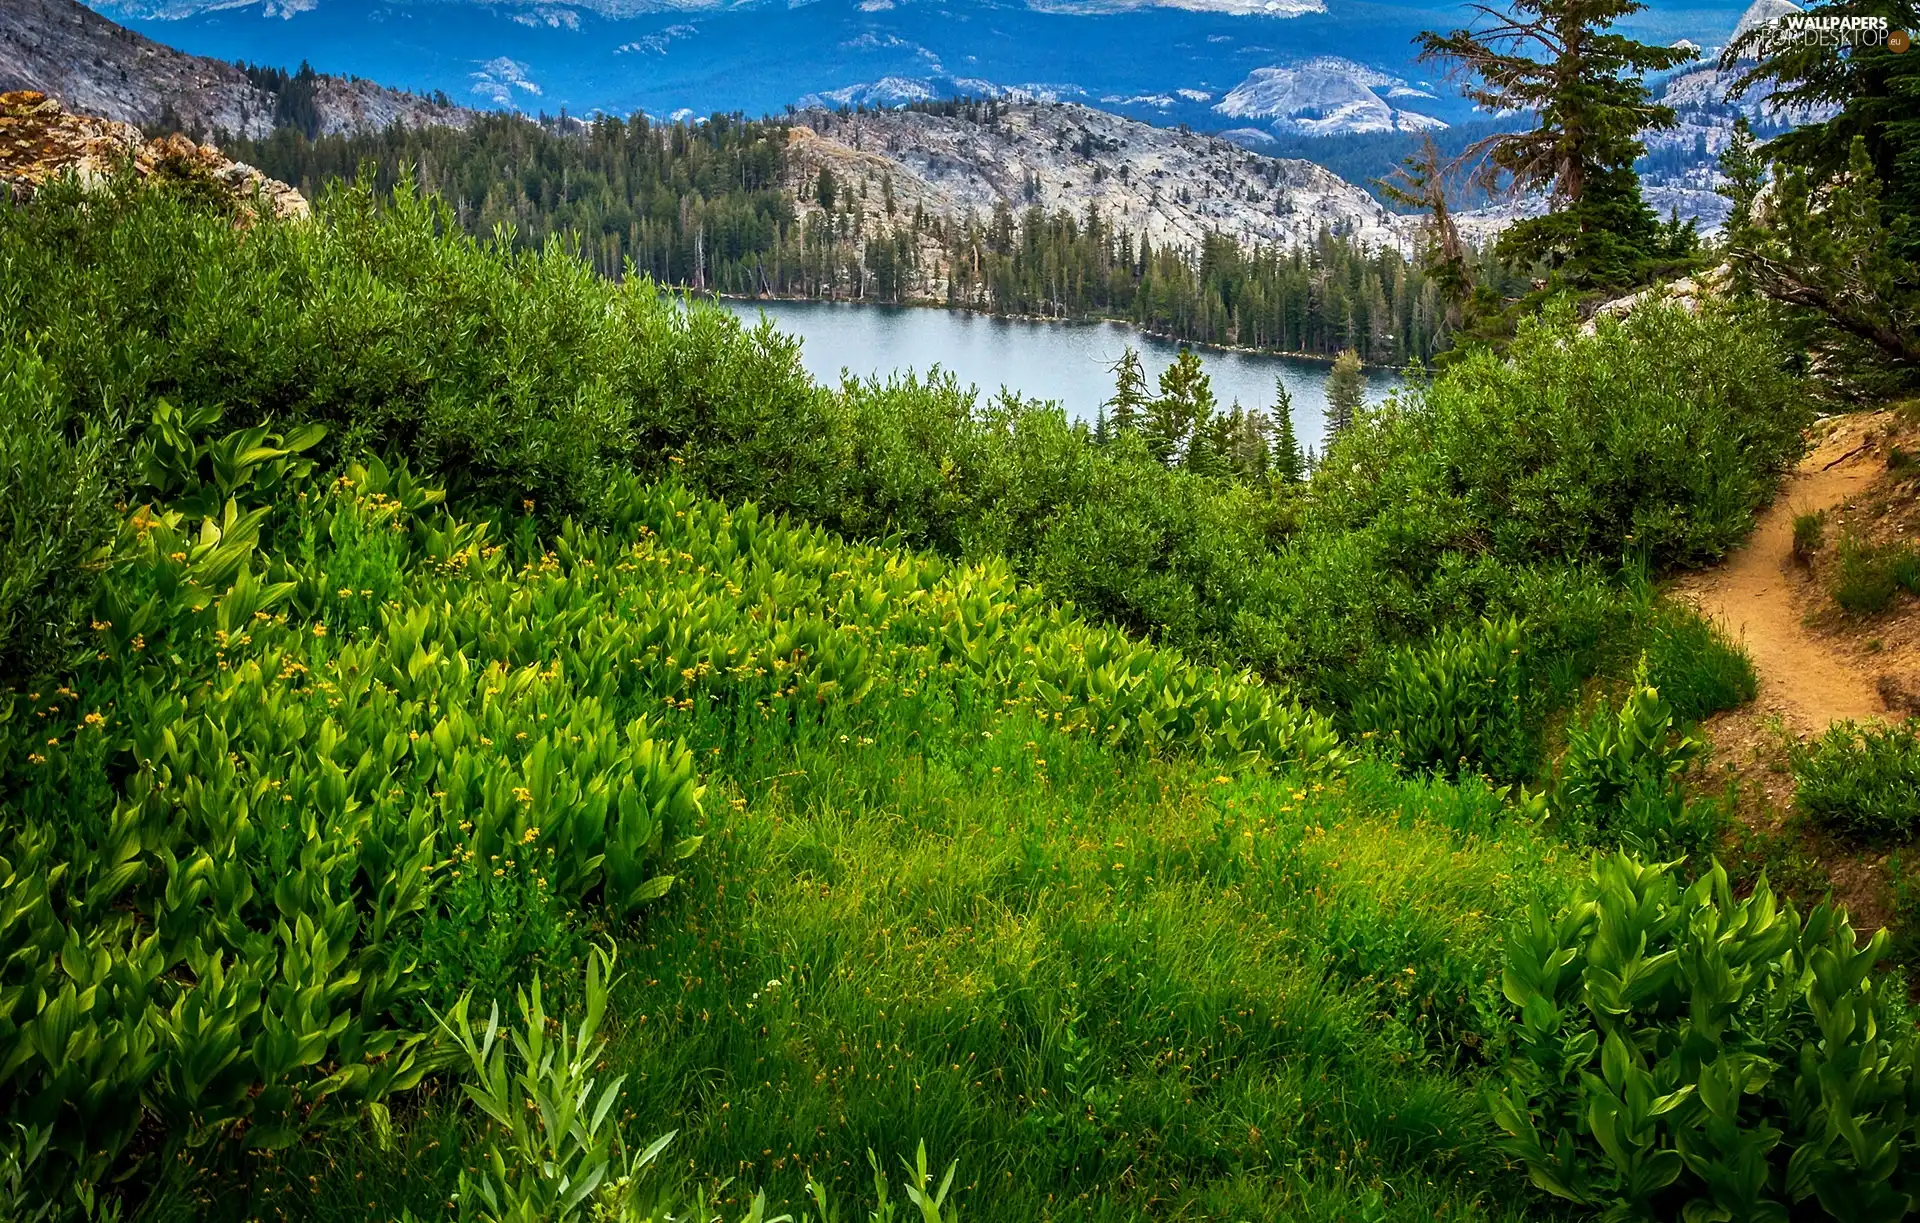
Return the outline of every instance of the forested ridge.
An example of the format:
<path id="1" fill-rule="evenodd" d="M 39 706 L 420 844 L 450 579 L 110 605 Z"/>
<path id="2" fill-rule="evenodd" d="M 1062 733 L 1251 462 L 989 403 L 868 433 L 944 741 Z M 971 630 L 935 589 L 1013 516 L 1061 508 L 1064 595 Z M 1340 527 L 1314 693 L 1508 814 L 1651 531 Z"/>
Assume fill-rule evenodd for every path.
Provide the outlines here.
<path id="1" fill-rule="evenodd" d="M 314 138 L 291 126 L 262 141 L 228 141 L 234 155 L 312 194 L 370 168 L 383 190 L 405 175 L 451 203 L 461 228 L 485 236 L 506 225 L 522 247 L 559 235 L 609 278 L 633 271 L 665 284 L 727 294 L 792 296 L 897 303 L 928 299 L 915 286 L 939 283 L 937 302 L 1006 314 L 1112 317 L 1180 339 L 1328 356 L 1352 347 L 1369 361 L 1398 364 L 1428 358 L 1445 345 L 1445 303 L 1418 264 L 1389 249 L 1368 250 L 1329 231 L 1305 249 L 1247 249 L 1224 236 L 1209 236 L 1197 250 L 1156 247 L 1098 216 L 1000 206 L 988 214 L 947 218 L 903 211 L 870 225 L 845 185 L 826 184 L 829 207 L 800 214 L 794 192 L 819 200 L 820 180 L 788 185 L 785 121 L 722 115 L 697 123 L 659 123 L 645 117 L 541 120 L 490 114 L 463 130 L 428 128 Z"/>

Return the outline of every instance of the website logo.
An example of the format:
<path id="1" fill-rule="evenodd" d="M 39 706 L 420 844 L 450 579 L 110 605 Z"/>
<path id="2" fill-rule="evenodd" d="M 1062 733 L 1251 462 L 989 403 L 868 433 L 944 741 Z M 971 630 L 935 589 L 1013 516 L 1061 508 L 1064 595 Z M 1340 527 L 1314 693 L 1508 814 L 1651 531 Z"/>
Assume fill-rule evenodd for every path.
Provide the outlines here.
<path id="1" fill-rule="evenodd" d="M 1761 37 L 1764 51 L 1771 52 L 1812 45 L 1851 50 L 1882 48 L 1895 52 L 1905 52 L 1911 44 L 1911 34 L 1905 30 L 1892 28 L 1888 18 L 1879 16 L 1851 16 L 1793 13 L 1775 18 L 1764 27 Z"/>

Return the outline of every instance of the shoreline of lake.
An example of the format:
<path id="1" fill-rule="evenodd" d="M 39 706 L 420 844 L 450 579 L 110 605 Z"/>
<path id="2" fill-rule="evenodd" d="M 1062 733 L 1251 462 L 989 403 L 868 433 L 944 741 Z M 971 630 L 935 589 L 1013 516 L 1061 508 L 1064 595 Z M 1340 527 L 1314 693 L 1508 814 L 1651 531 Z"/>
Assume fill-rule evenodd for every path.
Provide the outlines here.
<path id="1" fill-rule="evenodd" d="M 1221 411 L 1236 405 L 1271 412 L 1284 387 L 1297 439 L 1303 447 L 1324 447 L 1328 364 L 1325 359 L 1182 343 L 1115 320 L 1028 319 L 968 310 L 840 301 L 702 294 L 749 325 L 761 317 L 800 341 L 800 359 L 809 374 L 824 385 L 835 386 L 844 378 L 887 380 L 911 371 L 922 375 L 936 366 L 976 394 L 989 397 L 998 390 L 1032 401 L 1053 401 L 1073 419 L 1094 425 L 1113 393 L 1113 367 L 1127 348 L 1138 354 L 1149 389 L 1186 347 L 1198 354 Z M 1365 371 L 1367 401 L 1377 404 L 1405 382 L 1399 373 L 1373 366 Z"/>
<path id="2" fill-rule="evenodd" d="M 1097 314 L 1062 316 L 998 312 L 988 309 L 927 299 L 917 299 L 900 302 L 873 302 L 859 299 L 827 298 L 780 294 L 739 294 L 708 291 L 703 295 L 720 302 L 761 302 L 945 311 L 986 318 L 1021 322 L 1071 325 L 1108 324 L 1128 328 L 1148 338 L 1207 351 L 1306 361 L 1331 366 L 1336 358 L 1325 354 L 1204 341 L 1179 337 L 1170 332 L 1153 330 L 1131 319 Z M 1365 369 L 1403 373 L 1423 367 L 1415 364 L 1397 365 L 1389 363 L 1363 362 Z"/>

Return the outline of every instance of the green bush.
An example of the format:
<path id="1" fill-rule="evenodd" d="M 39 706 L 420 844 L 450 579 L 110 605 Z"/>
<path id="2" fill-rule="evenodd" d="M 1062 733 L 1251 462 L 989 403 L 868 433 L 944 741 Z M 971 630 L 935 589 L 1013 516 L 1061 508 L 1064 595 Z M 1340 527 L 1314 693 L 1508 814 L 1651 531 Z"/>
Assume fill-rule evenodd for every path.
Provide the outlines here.
<path id="1" fill-rule="evenodd" d="M 1503 361 L 1486 350 L 1474 353 L 1388 411 L 1378 413 L 1331 448 L 1314 481 L 1316 509 L 1346 529 L 1393 530 L 1399 549 L 1475 549 L 1519 565 L 1550 557 L 1611 561 L 1642 554 L 1658 569 L 1714 561 L 1746 536 L 1758 508 L 1770 501 L 1779 475 L 1801 455 L 1810 408 L 1771 329 L 1729 308 L 1695 315 L 1676 309 L 1643 309 L 1582 336 L 1569 310 L 1555 308 L 1525 323 Z"/>
<path id="2" fill-rule="evenodd" d="M 1802 921 L 1790 904 L 1782 908 L 1763 879 L 1745 899 L 1736 899 L 1719 864 L 1685 887 L 1666 864 L 1647 865 L 1621 854 L 1599 859 L 1572 903 L 1552 916 L 1537 901 L 1511 939 L 1503 984 L 1513 1011 L 1512 1050 L 1503 1079 L 1488 1093 L 1494 1118 L 1537 1187 L 1614 1219 L 1703 1220 L 1894 1220 L 1907 1216 L 1920 1194 L 1920 1152 L 1910 1135 L 1920 1111 L 1920 1037 L 1906 1011 L 1900 978 L 1874 971 L 1888 944 L 1884 931 L 1861 946 L 1844 912 L 1820 905 Z"/>
<path id="3" fill-rule="evenodd" d="M 1871 840 L 1905 839 L 1920 828 L 1920 719 L 1911 719 L 1902 726 L 1836 724 L 1812 742 L 1796 745 L 1792 755 L 1797 807 L 1821 825 L 1848 836 Z"/>
<path id="4" fill-rule="evenodd" d="M 1840 539 L 1837 566 L 1832 579 L 1832 595 L 1841 608 L 1850 613 L 1865 615 L 1877 614 L 1889 608 L 1901 590 L 1920 595 L 1920 549 L 1904 541 L 1875 545 L 1847 533 Z"/>
<path id="5" fill-rule="evenodd" d="M 667 890 L 670 864 L 698 846 L 699 790 L 689 751 L 653 737 L 644 718 L 617 723 L 604 686 L 618 669 L 575 638 L 577 672 L 518 659 L 537 614 L 542 640 L 563 644 L 584 620 L 540 566 L 517 582 L 479 528 L 426 513 L 437 498 L 379 467 L 353 470 L 331 486 L 275 487 L 284 521 L 231 500 L 194 528 L 177 511 L 141 506 L 128 517 L 93 610 L 93 656 L 59 686 L 0 692 L 0 1062 L 9 1078 L 0 1120 L 47 1134 L 46 1189 L 122 1176 L 126 1157 L 166 1155 L 227 1138 L 270 1150 L 413 1086 L 433 1064 L 405 1006 L 426 984 L 397 935 L 461 897 L 442 888 L 454 857 L 489 868 L 524 853 L 570 906 L 596 899 L 619 916 Z M 366 609 L 373 591 L 336 587 L 337 561 L 368 538 L 405 538 L 406 596 Z M 246 448 L 211 446 L 246 468 L 274 469 L 286 452 L 253 439 Z M 354 607 L 359 629 L 331 628 L 342 605 Z M 228 488 L 255 487 L 251 477 L 224 465 Z M 294 548 L 262 551 L 263 529 Z M 191 504 L 208 490 L 190 482 L 179 498 Z M 134 1141 L 143 1126 L 166 1135 L 162 1142 Z"/>
<path id="6" fill-rule="evenodd" d="M 1539 770 L 1543 747 L 1541 721 L 1535 709 L 1523 652 L 1526 628 L 1520 620 L 1483 621 L 1480 627 L 1442 636 L 1428 647 L 1399 649 L 1390 657 L 1382 683 L 1354 703 L 1353 723 L 1365 735 L 1378 736 L 1384 748 L 1403 766 L 1453 775 L 1480 773 L 1501 784 L 1532 779 Z"/>
<path id="7" fill-rule="evenodd" d="M 109 494 L 114 460 L 107 431 L 71 409 L 52 372 L 32 352 L 0 341 L 0 676 L 55 671 L 70 663 L 79 628 L 112 535 L 113 517 Z"/>
<path id="8" fill-rule="evenodd" d="M 1689 852 L 1709 848 L 1718 829 L 1718 814 L 1707 805 L 1688 803 L 1679 778 L 1701 751 L 1701 743 L 1676 729 L 1675 714 L 1658 689 L 1648 683 L 1645 663 L 1617 713 L 1603 703 L 1571 725 L 1554 795 L 1554 808 L 1571 834 L 1593 843 L 1626 845 L 1638 852 Z"/>
<path id="9" fill-rule="evenodd" d="M 1529 601 L 1539 571 L 1613 565 L 1633 552 L 1666 566 L 1713 557 L 1739 536 L 1797 446 L 1804 407 L 1767 330 L 1752 318 L 1643 313 L 1588 338 L 1564 312 L 1524 329 L 1508 363 L 1477 355 L 1349 433 L 1301 497 L 1164 468 L 1134 439 L 1100 447 L 1056 408 L 1009 399 L 983 404 L 943 373 L 817 386 L 803 372 L 794 341 L 707 304 L 662 297 L 645 279 L 610 284 L 558 245 L 520 254 L 460 236 L 444 208 L 400 189 L 389 201 L 361 188 L 326 193 L 311 224 L 260 223 L 237 235 L 227 219 L 162 192 L 125 187 L 79 202 L 59 187 L 0 213 L 0 262 L 8 286 L 60 284 L 60 294 L 16 290 L 0 317 L 0 340 L 36 352 L 73 411 L 118 446 L 137 440 L 160 396 L 190 411 L 218 403 L 230 428 L 326 424 L 320 461 L 400 457 L 441 485 L 462 512 L 517 512 L 530 500 L 543 519 L 604 520 L 620 475 L 677 472 L 700 493 L 795 515 L 838 531 L 975 560 L 995 555 L 1084 612 L 1206 658 L 1296 681 L 1309 696 L 1330 697 L 1374 682 L 1394 648 L 1489 617 L 1522 616 L 1553 641 L 1559 608 Z M 1554 677 L 1580 668 L 1540 648 L 1539 670 Z"/>
<path id="10" fill-rule="evenodd" d="M 1714 625 L 1692 609 L 1670 602 L 1656 603 L 1648 612 L 1644 646 L 1648 682 L 1671 707 L 1678 724 L 1696 723 L 1716 713 L 1742 706 L 1756 697 L 1759 683 L 1749 656 Z"/>

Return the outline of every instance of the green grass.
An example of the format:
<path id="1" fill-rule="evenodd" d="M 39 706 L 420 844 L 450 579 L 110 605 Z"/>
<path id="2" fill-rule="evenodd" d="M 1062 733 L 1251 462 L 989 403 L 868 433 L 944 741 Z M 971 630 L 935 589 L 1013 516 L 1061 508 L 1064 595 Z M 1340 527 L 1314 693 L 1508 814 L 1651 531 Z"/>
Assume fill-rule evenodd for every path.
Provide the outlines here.
<path id="1" fill-rule="evenodd" d="M 1492 784 L 1545 779 L 1548 721 L 1644 665 L 1666 703 L 1611 720 L 1660 771 L 1659 802 L 1633 814 L 1655 841 L 1690 812 L 1676 771 L 1685 723 L 1752 696 L 1747 660 L 1703 621 L 1654 597 L 1647 566 L 1709 560 L 1738 538 L 1798 439 L 1798 387 L 1767 358 L 1772 340 L 1731 317 L 1640 321 L 1578 341 L 1570 315 L 1529 327 L 1511 366 L 1480 356 L 1350 439 L 1307 488 L 1275 491 L 1164 468 L 1126 444 L 1099 448 L 1043 406 L 978 407 L 949 383 L 815 387 L 779 337 L 593 277 L 558 249 L 518 256 L 442 235 L 427 204 L 339 195 L 312 226 L 231 226 L 169 196 L 125 190 L 0 212 L 0 388 L 8 490 L 51 534 L 0 556 L 25 577 L 0 593 L 0 619 L 59 629 L 0 643 L 0 1057 L 0 1175 L 0 1217 L 16 1205 L 4 1157 L 50 1132 L 23 1199 L 98 1189 L 142 1219 L 472 1219 L 454 1196 L 501 1136 L 477 1120 L 435 1017 L 467 992 L 503 1003 L 538 972 L 564 1010 L 580 1007 L 590 946 L 618 949 L 603 1075 L 623 1077 L 614 1117 L 632 1145 L 675 1131 L 654 1189 L 800 1206 L 817 1177 L 845 1204 L 924 1141 L 940 1166 L 957 1160 L 964 1212 L 981 1219 L 1516 1219 L 1544 1207 L 1502 1147 L 1482 1089 L 1511 1062 L 1504 939 L 1531 902 L 1557 907 L 1586 866 L 1536 793 Z M 1675 446 L 1672 420 L 1707 437 L 1754 426 L 1742 448 Z M 1372 686 L 1388 735 L 1339 734 Z M 1377 690 L 1418 674 L 1432 691 L 1395 707 Z M 1619 823 L 1603 795 L 1590 829 Z"/>
<path id="2" fill-rule="evenodd" d="M 1902 591 L 1920 596 L 1920 549 L 1907 542 L 1875 544 L 1844 534 L 1839 543 L 1838 562 L 1831 580 L 1831 592 L 1836 602 L 1843 610 L 1856 615 L 1873 615 L 1888 610 Z"/>
<path id="3" fill-rule="evenodd" d="M 609 1071 L 628 1075 L 620 1120 L 637 1141 L 674 1129 L 673 1166 L 798 1202 L 808 1173 L 844 1192 L 865 1176 L 865 1151 L 903 1156 L 919 1141 L 965 1168 L 964 1191 L 989 1217 L 1284 1216 L 1485 1217 L 1513 1195 L 1475 1087 L 1504 1022 L 1495 984 L 1505 915 L 1562 886 L 1580 856 L 1539 835 L 1484 784 L 1404 781 L 1382 763 L 1351 763 L 1322 720 L 1255 682 L 1221 674 L 1050 609 L 999 567 L 957 567 L 707 503 L 674 486 L 628 490 L 625 527 L 600 536 L 563 524 L 548 548 L 514 522 L 506 549 L 444 514 L 402 474 L 359 474 L 188 550 L 162 516 L 133 529 L 145 550 L 109 577 L 96 634 L 102 655 L 64 690 L 12 708 L 14 734 L 54 733 L 40 751 L 9 753 L 17 848 L 53 829 L 75 879 L 73 921 L 131 905 L 156 915 L 163 976 L 87 1022 L 179 1025 L 167 965 L 196 966 L 202 939 L 297 987 L 323 979 L 293 950 L 263 959 L 246 928 L 308 910 L 363 979 L 350 1032 L 402 1043 L 465 988 L 501 996 L 537 966 L 566 994 L 581 940 L 615 938 L 622 948 Z M 405 1155 L 416 1214 L 439 1218 L 476 1143 L 438 1090 L 391 1096 L 395 1150 L 382 1151 L 357 1106 L 337 1110 L 318 1142 L 238 1155 L 230 1139 L 276 1122 L 273 1091 L 319 1092 L 312 1073 L 270 1071 L 257 1046 L 227 1070 L 241 1098 L 112 1073 L 103 1081 L 201 1119 L 142 1165 L 138 1138 L 101 1170 L 163 1176 L 152 1217 L 265 1217 L 277 1194 L 293 1217 L 391 1218 L 392 1193 L 359 1197 L 367 1176 Z M 651 796 L 671 842 L 691 831 L 705 842 L 682 866 L 658 846 L 632 880 L 669 868 L 680 878 L 634 925 L 613 852 L 627 825 L 623 776 Z M 101 801 L 149 791 L 204 823 L 174 823 L 125 877 Z M 264 856 L 217 813 L 284 794 L 323 813 L 305 838 L 269 837 Z M 252 886 L 220 873 L 211 911 L 170 881 L 198 844 L 246 864 Z M 134 927 L 107 924 L 101 954 L 142 964 Z M 30 1054 L 24 1069 L 50 1104 L 71 1087 Z M 645 733 L 611 755 L 613 726 L 644 713 Z M 687 807 L 682 751 L 699 764 L 706 796 Z M 183 580 L 213 587 L 210 601 L 164 602 Z M 330 889 L 306 900 L 285 892 L 287 873 Z M 56 945 L 32 934 L 22 964 Z M 322 1042 L 323 1066 L 356 1046 Z M 494 935 L 544 930 L 536 946 Z M 541 887 L 515 890 L 531 861 Z"/>
<path id="4" fill-rule="evenodd" d="M 1798 808 L 1823 826 L 1843 835 L 1870 841 L 1906 840 L 1920 827 L 1920 718 L 1898 726 L 1838 723 L 1819 738 L 1795 748 L 1792 761 Z"/>
<path id="5" fill-rule="evenodd" d="M 1518 1186 L 1495 1151 L 1474 1085 L 1499 1022 L 1492 975 L 1503 918 L 1531 896 L 1565 889 L 1581 858 L 1514 826 L 1486 791 L 1403 782 L 1374 765 L 1318 793 L 1283 779 L 1228 779 L 1176 762 L 1126 762 L 1016 712 L 978 706 L 917 737 L 851 718 L 757 749 L 736 728 L 702 718 L 692 741 L 720 745 L 721 793 L 745 799 L 745 810 L 725 810 L 677 905 L 654 915 L 644 936 L 626 938 L 609 1070 L 631 1075 L 621 1115 L 644 1133 L 680 1130 L 667 1155 L 695 1176 L 731 1175 L 794 1203 L 807 1172 L 847 1190 L 865 1180 L 868 1148 L 891 1161 L 923 1138 L 939 1158 L 960 1160 L 963 1206 L 984 1218 L 1503 1218 Z M 445 1114 L 430 1110 L 417 1125 L 437 1149 L 374 1159 L 450 1187 L 459 1150 Z M 354 1190 L 368 1166 L 355 1158 L 311 1188 L 326 1218 L 363 1219 Z M 298 1187 L 318 1156 L 290 1159 L 281 1183 Z"/>
<path id="6" fill-rule="evenodd" d="M 1750 658 L 1717 627 L 1690 608 L 1668 601 L 1653 605 L 1647 621 L 1643 646 L 1648 670 L 1648 682 L 1658 689 L 1682 724 L 1692 723 L 1752 701 L 1757 693 L 1757 678 Z"/>
<path id="7" fill-rule="evenodd" d="M 1795 516 L 1792 527 L 1792 554 L 1801 564 L 1808 564 L 1823 546 L 1825 531 L 1825 512 L 1806 512 Z"/>

